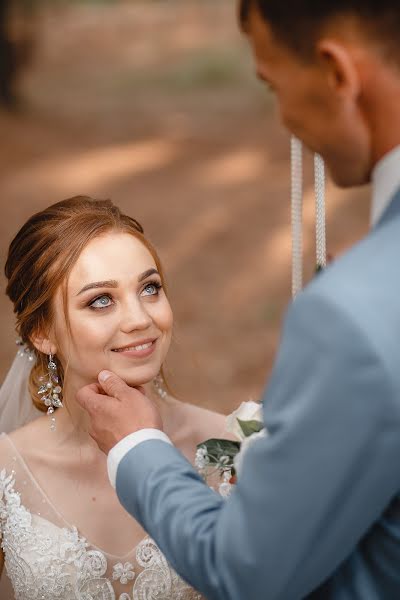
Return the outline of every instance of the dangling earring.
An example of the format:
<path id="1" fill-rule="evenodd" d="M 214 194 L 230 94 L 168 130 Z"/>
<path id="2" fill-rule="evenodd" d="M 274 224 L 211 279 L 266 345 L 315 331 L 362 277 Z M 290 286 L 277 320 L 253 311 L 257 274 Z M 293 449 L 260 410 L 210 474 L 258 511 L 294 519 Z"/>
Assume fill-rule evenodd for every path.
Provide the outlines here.
<path id="1" fill-rule="evenodd" d="M 165 382 L 164 378 L 161 373 L 154 378 L 153 383 L 155 389 L 158 395 L 163 399 L 165 399 L 168 395 L 168 393 L 165 386 Z"/>
<path id="2" fill-rule="evenodd" d="M 47 413 L 51 418 L 51 422 L 50 429 L 55 432 L 56 426 L 55 409 L 64 407 L 61 399 L 62 389 L 59 383 L 59 378 L 57 369 L 57 365 L 52 354 L 50 354 L 49 357 L 47 378 L 47 382 L 42 384 L 37 393 L 42 396 L 42 400 L 46 407 L 48 407 Z"/>

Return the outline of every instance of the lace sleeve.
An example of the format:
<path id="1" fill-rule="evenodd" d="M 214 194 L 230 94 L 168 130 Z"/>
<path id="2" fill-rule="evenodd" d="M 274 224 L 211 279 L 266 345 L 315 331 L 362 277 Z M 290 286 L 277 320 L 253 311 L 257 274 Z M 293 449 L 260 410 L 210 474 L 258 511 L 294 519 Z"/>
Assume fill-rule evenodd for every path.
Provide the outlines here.
<path id="1" fill-rule="evenodd" d="M 12 476 L 7 474 L 6 470 L 1 463 L 4 462 L 4 456 L 2 452 L 0 452 L 0 527 L 0 598 L 13 598 L 14 596 L 8 578 L 6 577 L 4 560 L 5 556 L 3 548 L 3 542 L 4 528 L 8 513 L 6 500 L 10 487 L 12 484 Z M 4 443 L 4 437 L 6 436 L 0 434 L 0 448 L 2 448 Z"/>
<path id="2" fill-rule="evenodd" d="M 8 509 L 8 501 L 14 482 L 12 473 L 8 474 L 6 470 L 3 468 L 0 472 L 0 597 L 12 600 L 14 596 L 12 585 L 7 575 L 5 564 L 5 552 L 3 546 L 3 538 L 5 533 L 5 529 L 9 514 Z"/>
<path id="3" fill-rule="evenodd" d="M 3 532 L 8 516 L 8 503 L 10 499 L 15 482 L 13 473 L 8 473 L 4 468 L 0 472 L 0 543 L 3 536 Z"/>
<path id="4" fill-rule="evenodd" d="M 6 513 L 6 508 L 4 495 L 5 489 L 2 479 L 3 475 L 3 470 L 0 474 L 0 551 L 2 550 L 1 546 L 3 535 L 3 523 Z"/>
<path id="5" fill-rule="evenodd" d="M 0 436 L 0 546 L 1 544 L 5 528 L 8 518 L 9 518 L 10 506 L 17 501 L 18 496 L 14 490 L 16 479 L 16 462 L 11 450 L 6 434 L 1 433 Z"/>

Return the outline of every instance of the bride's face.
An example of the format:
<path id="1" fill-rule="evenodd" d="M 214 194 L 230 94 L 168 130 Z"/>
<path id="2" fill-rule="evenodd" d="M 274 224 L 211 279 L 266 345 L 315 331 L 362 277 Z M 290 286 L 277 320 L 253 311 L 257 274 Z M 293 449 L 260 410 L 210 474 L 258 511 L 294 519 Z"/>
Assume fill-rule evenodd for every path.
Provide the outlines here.
<path id="1" fill-rule="evenodd" d="M 140 385 L 151 381 L 159 372 L 170 346 L 173 317 L 154 259 L 146 247 L 132 235 L 114 232 L 99 237 L 90 242 L 81 254 L 70 275 L 67 288 L 69 329 L 65 317 L 61 289 L 57 295 L 54 330 L 57 341 L 57 354 L 67 372 L 67 383 L 73 376 L 75 386 L 96 381 L 99 372 L 104 369 L 112 370 L 130 385 Z"/>

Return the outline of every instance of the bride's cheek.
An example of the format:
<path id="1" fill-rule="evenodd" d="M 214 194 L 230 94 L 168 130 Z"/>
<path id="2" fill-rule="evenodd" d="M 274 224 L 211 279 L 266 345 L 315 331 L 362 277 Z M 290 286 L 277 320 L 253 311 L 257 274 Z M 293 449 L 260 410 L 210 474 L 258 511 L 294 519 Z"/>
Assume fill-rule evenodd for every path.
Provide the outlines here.
<path id="1" fill-rule="evenodd" d="M 73 345 L 76 349 L 76 360 L 86 362 L 95 360 L 104 362 L 105 358 L 105 350 L 109 336 L 109 329 L 104 321 L 101 323 L 95 323 L 89 318 L 82 318 L 74 320 L 72 331 L 75 342 Z"/>
<path id="2" fill-rule="evenodd" d="M 168 333 L 172 333 L 173 323 L 173 313 L 169 302 L 165 299 L 159 308 L 157 316 L 158 324 L 160 330 Z"/>

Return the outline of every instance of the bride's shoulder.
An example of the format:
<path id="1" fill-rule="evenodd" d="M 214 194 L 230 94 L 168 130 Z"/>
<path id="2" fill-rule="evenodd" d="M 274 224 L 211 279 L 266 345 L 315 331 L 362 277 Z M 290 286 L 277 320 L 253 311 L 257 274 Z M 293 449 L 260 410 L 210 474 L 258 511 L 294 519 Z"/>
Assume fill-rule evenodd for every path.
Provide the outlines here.
<path id="1" fill-rule="evenodd" d="M 0 434 L 0 456 L 1 454 L 1 448 L 12 446 L 16 447 L 22 454 L 22 450 L 27 451 L 31 448 L 33 448 L 38 445 L 39 441 L 43 443 L 43 437 L 45 433 L 46 426 L 49 428 L 46 417 L 39 417 L 33 421 L 7 434 L 3 433 Z"/>
<path id="2" fill-rule="evenodd" d="M 26 472 L 31 473 L 32 469 L 45 463 L 46 459 L 49 454 L 46 451 L 46 437 L 45 428 L 49 428 L 45 418 L 43 425 L 41 422 L 41 416 L 34 421 L 9 433 L 0 433 L 0 472 L 7 475 L 13 474 L 16 484 L 26 479 Z"/>
<path id="3" fill-rule="evenodd" d="M 226 416 L 220 413 L 195 405 L 176 400 L 176 410 L 180 418 L 180 427 L 188 433 L 193 441 L 197 444 L 211 438 L 223 438 L 230 439 L 231 435 L 226 430 Z"/>

